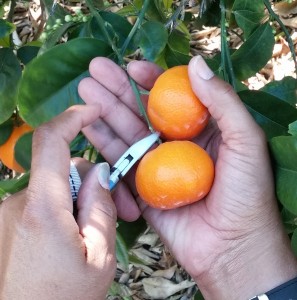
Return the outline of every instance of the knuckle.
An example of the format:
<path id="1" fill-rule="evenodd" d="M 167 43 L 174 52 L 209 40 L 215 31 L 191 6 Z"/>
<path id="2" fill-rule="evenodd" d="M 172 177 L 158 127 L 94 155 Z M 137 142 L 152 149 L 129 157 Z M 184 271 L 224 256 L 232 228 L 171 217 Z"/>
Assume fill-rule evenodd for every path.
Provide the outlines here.
<path id="1" fill-rule="evenodd" d="M 50 121 L 50 122 L 45 123 L 36 128 L 33 134 L 33 145 L 36 144 L 38 145 L 49 139 L 53 134 L 54 129 L 55 131 L 55 126 L 53 122 Z"/>

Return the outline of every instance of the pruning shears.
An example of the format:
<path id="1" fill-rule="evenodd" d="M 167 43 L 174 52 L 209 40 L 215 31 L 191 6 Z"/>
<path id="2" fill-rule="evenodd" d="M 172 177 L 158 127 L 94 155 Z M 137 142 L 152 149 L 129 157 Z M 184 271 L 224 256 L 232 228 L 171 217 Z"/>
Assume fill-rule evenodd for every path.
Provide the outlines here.
<path id="1" fill-rule="evenodd" d="M 159 133 L 155 132 L 132 145 L 119 159 L 111 169 L 111 173 L 109 181 L 109 185 L 111 192 L 115 188 L 117 184 L 120 180 L 144 154 L 148 151 L 155 142 L 159 139 L 160 135 Z"/>

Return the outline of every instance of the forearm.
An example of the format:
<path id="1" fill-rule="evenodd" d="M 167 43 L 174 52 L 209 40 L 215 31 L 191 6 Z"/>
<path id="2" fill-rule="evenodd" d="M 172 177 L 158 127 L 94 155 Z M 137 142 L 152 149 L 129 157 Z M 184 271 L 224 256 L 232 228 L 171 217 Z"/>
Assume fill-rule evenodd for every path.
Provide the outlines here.
<path id="1" fill-rule="evenodd" d="M 248 299 L 256 295 L 264 293 L 297 276 L 297 266 L 296 259 L 291 249 L 288 237 L 281 227 L 275 227 L 278 229 L 267 232 L 266 236 L 259 235 L 257 238 L 241 243 L 239 247 L 238 244 L 227 253 L 218 258 L 208 271 L 195 279 L 206 300 L 217 300 Z"/>

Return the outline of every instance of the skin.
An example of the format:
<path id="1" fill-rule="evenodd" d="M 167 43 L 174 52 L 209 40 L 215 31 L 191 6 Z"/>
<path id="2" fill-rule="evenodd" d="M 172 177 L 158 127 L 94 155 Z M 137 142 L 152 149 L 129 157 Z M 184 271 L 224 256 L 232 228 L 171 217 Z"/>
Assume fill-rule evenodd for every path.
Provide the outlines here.
<path id="1" fill-rule="evenodd" d="M 115 241 L 116 209 L 108 191 L 102 188 L 97 179 L 98 166 L 92 167 L 86 175 L 79 192 L 78 205 L 79 212 L 77 222 L 73 218 L 73 207 L 68 180 L 70 159 L 69 148 L 68 144 L 79 132 L 83 127 L 89 125 L 99 117 L 101 108 L 89 105 L 73 107 L 52 121 L 42 126 L 35 131 L 33 141 L 33 156 L 30 183 L 27 189 L 5 200 L 0 207 L 0 274 L 0 298 L 4 300 L 25 299 L 35 300 L 46 299 L 104 299 L 108 289 L 114 277 L 116 265 L 115 256 Z"/>
<path id="2" fill-rule="evenodd" d="M 133 212 L 135 198 L 144 217 L 157 232 L 179 262 L 194 278 L 206 299 L 245 299 L 266 291 L 296 276 L 297 272 L 296 262 L 291 250 L 288 238 L 281 224 L 274 192 L 274 183 L 264 134 L 249 114 L 231 86 L 211 74 L 208 69 L 206 79 L 198 73 L 205 65 L 202 59 L 194 58 L 189 65 L 189 75 L 193 90 L 207 108 L 212 116 L 212 120 L 204 132 L 193 141 L 205 148 L 215 161 L 215 180 L 211 191 L 206 198 L 194 204 L 173 210 L 163 211 L 147 207 L 137 195 L 134 182 L 134 170 L 131 171 L 119 188 L 127 190 L 125 199 L 121 199 L 127 208 L 132 207 Z M 86 103 L 99 105 L 102 109 L 102 118 L 83 130 L 94 144 L 112 165 L 128 147 L 136 141 L 149 134 L 148 128 L 139 115 L 136 101 L 125 72 L 112 62 L 104 58 L 95 58 L 90 65 L 91 78 L 84 79 L 79 86 L 79 93 Z M 128 65 L 128 73 L 142 88 L 150 90 L 162 70 L 149 62 L 133 62 Z M 146 104 L 147 98 L 143 96 L 143 103 Z"/>
<path id="3" fill-rule="evenodd" d="M 69 160 L 68 142 L 82 129 L 88 138 L 98 149 L 110 164 L 114 164 L 126 149 L 136 141 L 149 134 L 147 127 L 138 113 L 136 101 L 125 72 L 111 61 L 105 58 L 95 58 L 90 65 L 90 73 L 92 77 L 84 79 L 79 86 L 79 92 L 87 105 L 71 109 L 37 131 L 34 136 L 32 174 L 28 190 L 11 197 L 0 208 L 0 247 L 4 255 L 0 265 L 1 274 L 6 274 L 0 280 L 1 299 L 93 299 L 103 299 L 114 274 L 115 209 L 108 192 L 102 189 L 98 183 L 95 169 L 81 160 L 75 161 L 84 179 L 79 195 L 79 217 L 77 225 L 71 215 L 72 209 L 68 182 Z M 297 275 L 297 265 L 286 234 L 281 223 L 274 194 L 274 184 L 265 139 L 263 134 L 230 86 L 212 75 L 205 80 L 199 71 L 203 69 L 203 60 L 195 58 L 189 64 L 189 74 L 194 92 L 208 108 L 213 118 L 204 132 L 194 141 L 205 148 L 215 160 L 216 175 L 212 190 L 205 199 L 188 206 L 168 211 L 162 211 L 147 207 L 137 195 L 134 182 L 135 169 L 131 171 L 119 185 L 113 195 L 118 215 L 127 220 L 135 220 L 141 213 L 154 228 L 179 262 L 195 280 L 207 300 L 247 299 L 257 294 L 265 292 Z M 128 72 L 142 88 L 149 90 L 162 71 L 153 64 L 146 62 L 134 62 L 128 66 Z M 148 98 L 142 97 L 145 105 Z M 51 146 L 53 142 L 57 145 L 56 149 Z M 55 176 L 48 176 L 49 172 Z"/>

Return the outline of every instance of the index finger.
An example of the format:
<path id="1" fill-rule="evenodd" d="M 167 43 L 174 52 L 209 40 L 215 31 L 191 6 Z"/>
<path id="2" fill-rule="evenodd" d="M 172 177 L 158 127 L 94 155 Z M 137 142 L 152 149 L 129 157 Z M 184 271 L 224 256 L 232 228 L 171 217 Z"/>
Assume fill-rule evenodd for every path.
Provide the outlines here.
<path id="1" fill-rule="evenodd" d="M 44 208 L 48 211 L 66 209 L 72 213 L 73 207 L 70 191 L 69 182 L 70 156 L 69 144 L 83 128 L 95 121 L 100 115 L 101 111 L 101 107 L 97 105 L 79 105 L 71 107 L 61 114 L 50 121 L 42 125 L 36 129 L 33 136 L 32 153 L 31 174 L 28 189 L 30 197 L 27 201 L 34 205 L 35 207 Z"/>

